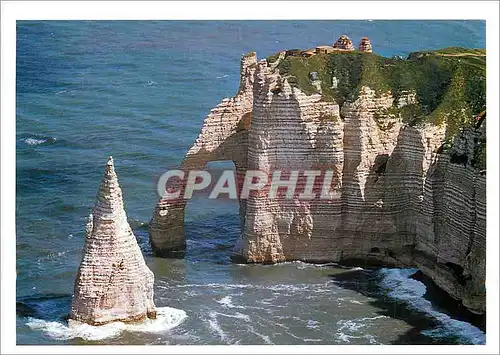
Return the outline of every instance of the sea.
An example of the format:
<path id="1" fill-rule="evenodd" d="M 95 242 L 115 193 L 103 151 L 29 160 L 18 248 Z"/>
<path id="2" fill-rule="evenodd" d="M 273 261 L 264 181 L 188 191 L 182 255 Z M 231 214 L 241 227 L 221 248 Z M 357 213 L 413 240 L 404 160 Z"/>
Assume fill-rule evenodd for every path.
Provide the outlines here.
<path id="1" fill-rule="evenodd" d="M 186 215 L 187 252 L 184 259 L 154 258 L 148 240 L 147 227 L 157 200 L 156 181 L 168 168 L 178 165 L 198 135 L 205 116 L 224 98 L 233 96 L 238 89 L 240 57 L 251 50 L 261 59 L 283 49 L 306 48 L 332 43 L 344 33 L 356 43 L 364 36 L 369 36 L 375 53 L 386 56 L 406 56 L 413 51 L 458 46 L 485 48 L 485 21 L 326 21 L 17 21 L 16 109 L 16 284 L 17 310 L 16 327 L 18 344 L 194 344 L 332 344 L 484 344 L 486 336 L 483 323 L 451 306 L 414 275 L 415 269 L 347 267 L 335 264 L 315 264 L 288 262 L 276 265 L 249 265 L 232 263 L 230 259 L 233 246 L 240 232 L 237 201 L 194 199 L 188 203 Z M 64 321 L 69 312 L 75 277 L 82 254 L 86 219 L 91 211 L 109 154 L 113 156 L 123 194 L 127 215 L 149 267 L 155 274 L 155 301 L 160 310 L 158 320 L 140 325 L 113 324 L 101 327 L 84 326 L 70 329 Z"/>

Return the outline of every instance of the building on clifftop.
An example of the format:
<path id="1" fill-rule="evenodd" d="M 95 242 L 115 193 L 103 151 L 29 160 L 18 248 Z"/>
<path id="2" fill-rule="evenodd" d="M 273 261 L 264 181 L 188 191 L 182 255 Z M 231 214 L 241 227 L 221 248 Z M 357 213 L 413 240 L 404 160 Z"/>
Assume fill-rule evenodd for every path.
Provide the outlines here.
<path id="1" fill-rule="evenodd" d="M 369 41 L 368 37 L 363 37 L 360 42 L 358 48 L 358 50 L 363 52 L 367 52 L 371 53 L 372 51 L 372 46 L 370 40 Z"/>
<path id="2" fill-rule="evenodd" d="M 341 50 L 354 51 L 355 49 L 351 40 L 345 35 L 341 35 L 338 40 L 333 44 L 333 48 L 339 50 Z"/>

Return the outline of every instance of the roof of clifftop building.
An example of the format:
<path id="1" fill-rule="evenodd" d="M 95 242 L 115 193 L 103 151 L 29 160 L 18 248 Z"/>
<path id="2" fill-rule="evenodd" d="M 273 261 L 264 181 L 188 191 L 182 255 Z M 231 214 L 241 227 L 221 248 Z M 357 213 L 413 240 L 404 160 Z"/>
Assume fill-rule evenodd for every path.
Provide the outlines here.
<path id="1" fill-rule="evenodd" d="M 360 42 L 358 48 L 359 51 L 366 52 L 372 52 L 372 48 L 371 43 L 368 37 L 363 37 Z"/>
<path id="2" fill-rule="evenodd" d="M 349 37 L 345 35 L 341 35 L 336 42 L 332 45 L 319 45 L 314 48 L 310 48 L 305 50 L 301 49 L 290 49 L 283 51 L 284 57 L 309 57 L 313 56 L 317 54 L 328 54 L 337 51 L 356 51 L 353 43 Z M 360 41 L 358 48 L 359 51 L 363 52 L 372 53 L 372 48 L 371 43 L 368 37 L 363 37 Z"/>
<path id="3" fill-rule="evenodd" d="M 349 37 L 345 35 L 341 35 L 337 41 L 333 44 L 333 47 L 336 49 L 347 50 L 352 51 L 355 49 L 352 42 L 349 38 Z"/>

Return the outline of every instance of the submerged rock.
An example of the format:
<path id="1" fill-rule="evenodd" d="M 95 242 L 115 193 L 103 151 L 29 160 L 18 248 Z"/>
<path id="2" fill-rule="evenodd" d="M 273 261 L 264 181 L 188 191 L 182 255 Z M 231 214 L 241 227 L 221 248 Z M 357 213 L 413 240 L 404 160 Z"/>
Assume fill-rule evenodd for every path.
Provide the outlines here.
<path id="1" fill-rule="evenodd" d="M 99 189 L 96 203 L 87 225 L 83 257 L 76 278 L 69 321 L 76 321 L 96 325 L 101 325 L 115 321 L 128 322 L 140 321 L 149 318 L 156 319 L 156 310 L 153 300 L 153 291 L 154 275 L 147 266 L 128 221 L 123 205 L 122 194 L 115 171 L 112 156 L 107 163 L 104 176 Z"/>

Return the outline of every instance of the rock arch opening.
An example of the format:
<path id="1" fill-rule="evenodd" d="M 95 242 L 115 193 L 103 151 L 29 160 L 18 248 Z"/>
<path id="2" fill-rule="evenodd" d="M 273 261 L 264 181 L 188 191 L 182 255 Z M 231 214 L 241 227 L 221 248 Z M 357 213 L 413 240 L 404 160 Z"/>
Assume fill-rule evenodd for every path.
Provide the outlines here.
<path id="1" fill-rule="evenodd" d="M 218 259 L 225 262 L 229 260 L 237 240 L 241 233 L 241 224 L 244 220 L 244 216 L 240 215 L 241 210 L 239 200 L 231 197 L 226 193 L 221 193 L 215 198 L 210 198 L 210 194 L 220 178 L 225 172 L 231 172 L 236 177 L 236 167 L 233 161 L 229 160 L 220 160 L 216 161 L 208 161 L 203 169 L 211 174 L 211 183 L 205 190 L 195 195 L 186 203 L 184 216 L 186 247 L 186 255 L 190 258 L 198 260 L 213 259 L 215 254 L 219 254 Z"/>

